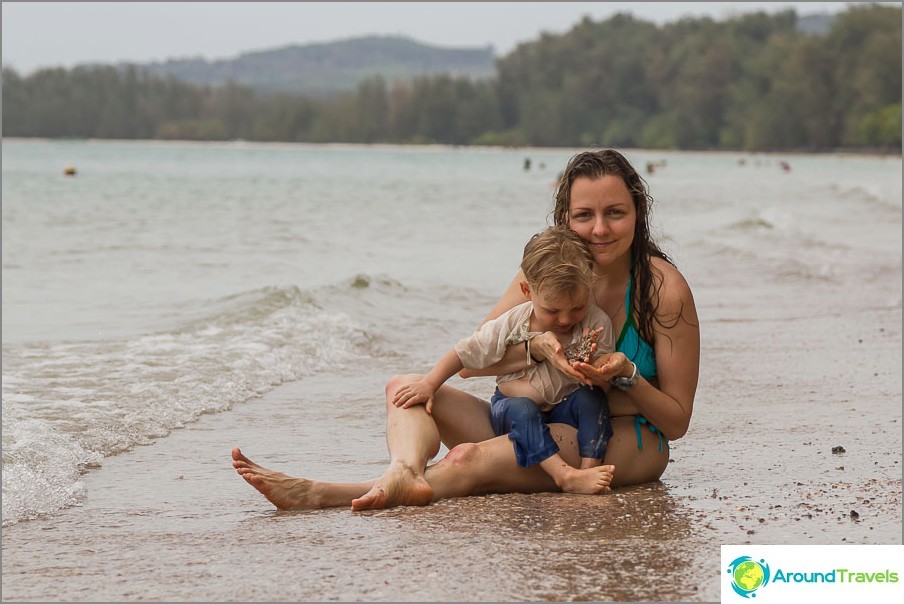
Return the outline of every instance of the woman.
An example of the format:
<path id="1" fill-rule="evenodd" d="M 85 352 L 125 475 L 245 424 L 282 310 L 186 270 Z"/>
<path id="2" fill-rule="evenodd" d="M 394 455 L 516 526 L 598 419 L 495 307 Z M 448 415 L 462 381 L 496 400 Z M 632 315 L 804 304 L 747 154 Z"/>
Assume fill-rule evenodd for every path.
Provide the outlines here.
<path id="1" fill-rule="evenodd" d="M 592 292 L 593 302 L 608 314 L 617 335 L 616 351 L 596 366 L 584 363 L 568 364 L 554 334 L 548 332 L 531 341 L 530 352 L 536 362 L 549 362 L 596 387 L 608 386 L 613 430 L 604 463 L 615 466 L 612 487 L 658 480 L 668 464 L 668 441 L 684 436 L 690 423 L 699 370 L 699 325 L 692 294 L 682 274 L 652 240 L 649 229 L 650 196 L 641 177 L 621 154 L 610 149 L 575 154 L 560 177 L 555 196 L 554 224 L 568 226 L 589 243 L 594 255 L 596 277 Z M 360 483 L 329 483 L 292 477 L 260 467 L 234 448 L 233 464 L 238 473 L 280 509 L 301 509 L 351 505 L 354 511 L 403 505 L 424 505 L 444 498 L 489 493 L 558 491 L 552 479 L 538 467 L 524 468 L 517 465 L 512 443 L 506 436 L 494 437 L 488 403 L 447 385 L 437 391 L 432 407 L 393 405 L 396 390 L 421 376 L 394 376 L 387 385 L 387 441 L 391 464 L 379 479 Z M 550 425 L 563 457 L 575 467 L 579 462 L 574 427 Z M 519 273 L 490 313 L 486 321 L 527 300 L 518 285 L 524 277 Z M 480 374 L 492 375 L 524 368 L 527 362 L 523 346 L 512 347 L 500 363 Z M 450 450 L 446 457 L 428 468 L 427 463 L 438 453 L 441 439 Z"/>

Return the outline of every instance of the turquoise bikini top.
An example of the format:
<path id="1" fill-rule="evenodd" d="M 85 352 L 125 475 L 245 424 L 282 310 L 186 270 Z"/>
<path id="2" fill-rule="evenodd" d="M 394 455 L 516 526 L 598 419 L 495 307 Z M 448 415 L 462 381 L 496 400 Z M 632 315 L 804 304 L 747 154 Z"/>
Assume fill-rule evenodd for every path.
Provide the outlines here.
<path id="1" fill-rule="evenodd" d="M 617 351 L 621 352 L 636 365 L 639 374 L 648 380 L 656 376 L 655 354 L 651 346 L 641 338 L 634 322 L 631 300 L 631 292 L 633 277 L 629 276 L 628 286 L 626 293 L 625 306 L 627 318 L 615 347 Z M 659 452 L 661 453 L 664 445 L 668 449 L 668 439 L 642 415 L 635 415 L 634 423 L 638 449 L 642 450 L 643 444 L 642 440 L 641 427 L 645 425 L 649 431 L 658 436 L 659 440 Z"/>
<path id="2" fill-rule="evenodd" d="M 616 351 L 622 352 L 630 360 L 636 364 L 639 374 L 648 380 L 656 376 L 655 354 L 652 348 L 646 341 L 642 340 L 635 325 L 631 301 L 631 293 L 633 277 L 629 276 L 628 286 L 626 292 L 625 307 L 627 318 L 615 346 Z"/>

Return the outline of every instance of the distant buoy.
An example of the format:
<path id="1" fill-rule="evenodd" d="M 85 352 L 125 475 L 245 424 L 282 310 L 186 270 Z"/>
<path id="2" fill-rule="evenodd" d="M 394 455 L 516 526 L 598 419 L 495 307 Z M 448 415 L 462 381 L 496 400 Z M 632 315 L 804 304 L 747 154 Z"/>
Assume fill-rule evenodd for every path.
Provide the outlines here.
<path id="1" fill-rule="evenodd" d="M 77 169 L 73 166 L 68 166 L 63 171 L 64 175 L 69 176 L 73 176 L 77 174 Z"/>

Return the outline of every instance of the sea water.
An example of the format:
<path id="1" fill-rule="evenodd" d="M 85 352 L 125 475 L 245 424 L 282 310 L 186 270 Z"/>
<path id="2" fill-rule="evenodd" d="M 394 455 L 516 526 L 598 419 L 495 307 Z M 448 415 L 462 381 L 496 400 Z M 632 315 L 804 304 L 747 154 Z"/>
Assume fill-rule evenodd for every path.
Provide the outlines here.
<path id="1" fill-rule="evenodd" d="M 376 384 L 398 370 L 426 370 L 453 342 L 477 326 L 516 272 L 525 241 L 548 224 L 555 179 L 575 150 L 270 144 L 12 140 L 2 142 L 2 509 L 3 525 L 52 515 L 85 499 L 84 473 L 103 470 L 104 459 L 140 445 L 149 445 L 208 413 L 227 413 L 285 382 L 309 379 L 339 368 L 369 373 Z M 865 309 L 901 309 L 901 156 L 794 155 L 626 150 L 625 154 L 645 177 L 654 198 L 652 230 L 693 288 L 706 347 L 707 323 L 782 317 L 833 316 Z M 348 410 L 360 404 L 361 396 L 336 384 L 334 408 Z"/>

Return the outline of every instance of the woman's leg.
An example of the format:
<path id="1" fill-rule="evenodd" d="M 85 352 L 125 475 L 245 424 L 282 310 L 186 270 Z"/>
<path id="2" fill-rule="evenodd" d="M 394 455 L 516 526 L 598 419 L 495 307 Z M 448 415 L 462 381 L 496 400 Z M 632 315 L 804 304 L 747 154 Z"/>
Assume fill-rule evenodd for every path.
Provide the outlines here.
<path id="1" fill-rule="evenodd" d="M 517 465 L 513 443 L 504 435 L 475 443 L 463 443 L 456 446 L 440 461 L 427 468 L 424 476 L 433 489 L 433 501 L 449 498 L 494 493 L 508 493 L 512 492 L 527 493 L 560 491 L 552 477 L 537 466 L 526 468 Z"/>
<path id="2" fill-rule="evenodd" d="M 449 386 L 442 386 L 436 394 L 432 414 L 442 441 L 450 450 L 459 444 L 478 442 L 494 438 L 495 434 L 490 420 L 490 406 L 488 402 Z"/>
<path id="3" fill-rule="evenodd" d="M 424 478 L 425 465 L 439 452 L 439 425 L 443 432 L 447 446 L 452 447 L 461 442 L 481 440 L 494 436 L 489 420 L 488 404 L 468 394 L 444 385 L 436 394 L 432 415 L 427 414 L 423 405 L 404 409 L 390 403 L 398 387 L 421 377 L 416 375 L 394 376 L 386 385 L 387 427 L 387 444 L 390 455 L 390 465 L 379 479 L 358 483 L 333 483 L 296 478 L 266 469 L 244 456 L 238 448 L 232 451 L 234 469 L 279 509 L 308 509 L 351 505 L 354 510 L 388 507 L 398 505 L 425 505 L 433 499 L 431 486 Z"/>
<path id="4" fill-rule="evenodd" d="M 433 491 L 433 502 L 445 498 L 494 493 L 520 493 L 555 492 L 559 490 L 552 478 L 538 467 L 524 468 L 518 466 L 512 445 L 506 436 L 499 436 L 482 442 L 462 444 L 453 448 L 447 456 L 427 469 L 425 476 Z M 658 450 L 659 438 L 645 429 L 641 433 L 643 449 L 638 448 L 633 415 L 611 418 L 613 432 L 603 464 L 616 466 L 611 486 L 615 487 L 636 484 L 658 480 L 668 464 L 668 449 Z M 563 424 L 549 424 L 550 429 L 560 449 L 560 455 L 575 468 L 580 464 L 576 428 Z"/>
<path id="5" fill-rule="evenodd" d="M 285 474 L 267 469 L 255 463 L 245 456 L 238 447 L 232 450 L 233 466 L 239 475 L 268 499 L 273 505 L 282 510 L 305 509 L 314 509 L 332 507 L 342 507 L 350 505 L 352 500 L 363 495 L 373 486 L 373 481 L 361 483 L 332 483 L 291 477 Z"/>
<path id="6" fill-rule="evenodd" d="M 358 483 L 328 483 L 295 478 L 263 468 L 247 458 L 237 449 L 233 450 L 233 465 L 239 474 L 280 509 L 303 509 L 351 505 L 353 501 L 359 501 L 358 509 L 414 503 L 418 505 L 447 498 L 481 494 L 515 492 L 526 493 L 559 491 L 553 479 L 539 467 L 521 468 L 517 464 L 512 443 L 506 436 L 493 437 L 487 402 L 445 385 L 437 394 L 432 416 L 427 416 L 422 405 L 403 410 L 388 403 L 387 437 L 393 463 L 380 479 Z M 659 437 L 646 430 L 641 431 L 643 450 L 638 449 L 633 415 L 611 418 L 614 434 L 610 440 L 604 464 L 616 466 L 612 486 L 616 487 L 658 480 L 668 464 L 668 448 L 659 451 Z M 580 462 L 575 428 L 562 424 L 551 424 L 550 428 L 564 459 L 576 468 Z M 428 460 L 438 451 L 437 426 L 451 452 L 443 459 L 425 470 L 411 459 Z M 396 376 L 387 386 L 388 401 L 410 376 Z M 415 468 L 417 477 L 408 481 L 406 468 Z M 425 502 L 421 479 L 428 485 L 429 497 Z M 372 493 L 381 479 L 384 483 L 383 493 Z M 414 416 L 419 412 L 423 417 L 412 419 L 401 414 L 409 412 Z M 412 426 L 416 432 L 406 435 L 402 430 Z M 394 464 L 402 467 L 401 475 L 396 477 Z M 414 493 L 405 492 L 410 483 L 415 485 Z M 435 420 L 432 431 L 424 418 Z"/>
<path id="7" fill-rule="evenodd" d="M 614 435 L 609 440 L 604 463 L 614 465 L 616 469 L 612 483 L 613 487 L 632 485 L 659 480 L 669 463 L 669 450 L 667 446 L 663 446 L 660 452 L 660 438 L 647 429 L 641 429 L 642 449 L 638 447 L 634 416 L 620 416 L 610 418 Z"/>
<path id="8" fill-rule="evenodd" d="M 367 492 L 351 501 L 352 510 L 359 510 L 390 507 L 397 505 L 426 505 L 432 500 L 432 489 L 423 476 L 427 463 L 438 453 L 440 445 L 439 431 L 435 421 L 426 411 L 425 405 L 418 405 L 408 408 L 397 407 L 391 402 L 397 389 L 402 385 L 418 379 L 415 374 L 392 377 L 385 388 L 387 421 L 386 432 L 387 446 L 391 461 L 383 475 L 375 481 Z"/>

